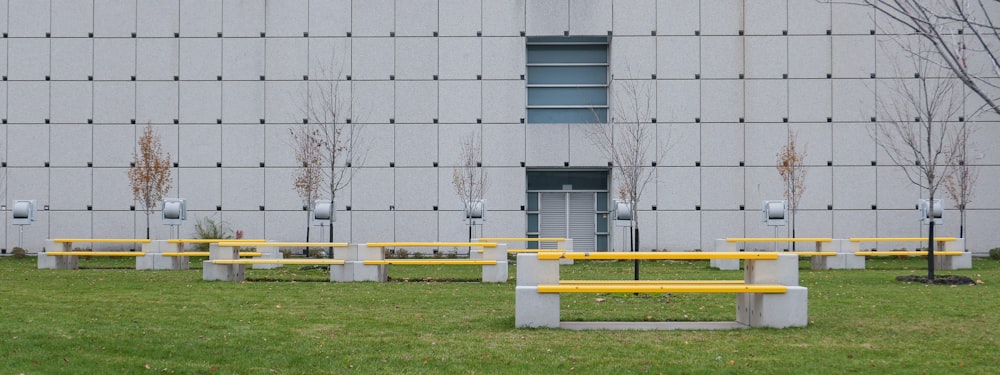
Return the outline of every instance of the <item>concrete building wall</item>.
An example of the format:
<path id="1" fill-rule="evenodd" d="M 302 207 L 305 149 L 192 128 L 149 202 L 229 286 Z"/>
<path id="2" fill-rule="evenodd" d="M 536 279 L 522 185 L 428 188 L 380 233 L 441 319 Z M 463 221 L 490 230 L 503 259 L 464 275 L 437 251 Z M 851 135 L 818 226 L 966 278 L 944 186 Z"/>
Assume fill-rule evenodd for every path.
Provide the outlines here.
<path id="1" fill-rule="evenodd" d="M 176 165 L 171 196 L 187 198 L 190 212 L 180 236 L 191 236 L 196 218 L 213 217 L 256 238 L 304 240 L 306 215 L 291 183 L 296 165 L 287 130 L 302 124 L 307 89 L 335 81 L 341 94 L 350 99 L 349 117 L 363 127 L 370 149 L 351 186 L 337 197 L 336 241 L 462 241 L 467 234 L 450 180 L 464 134 L 479 134 L 483 140 L 482 162 L 492 180 L 486 236 L 524 236 L 525 168 L 603 167 L 606 163 L 579 124 L 525 124 L 525 38 L 533 36 L 610 36 L 611 72 L 616 80 L 636 80 L 654 92 L 657 139 L 673 144 L 655 168 L 657 180 L 648 187 L 639 203 L 643 248 L 682 250 L 711 247 L 714 237 L 774 235 L 759 219 L 760 200 L 781 198 L 781 182 L 773 163 L 790 130 L 808 150 L 808 177 L 797 228 L 798 236 L 912 236 L 927 230 L 916 221 L 915 202 L 922 194 L 868 137 L 877 115 L 875 98 L 890 80 L 909 77 L 893 69 L 900 54 L 890 46 L 892 25 L 869 9 L 808 1 L 571 0 L 330 0 L 265 1 L 261 0 L 0 0 L 0 71 L 0 115 L 1 197 L 9 208 L 13 199 L 36 199 L 41 209 L 35 224 L 23 228 L 23 246 L 38 252 L 44 239 L 58 237 L 145 237 L 145 216 L 131 197 L 126 174 L 143 125 L 152 124 Z M 995 113 L 974 118 L 980 126 L 980 188 L 968 214 L 968 248 L 982 252 L 1000 243 L 1000 199 L 987 188 L 1000 180 L 1000 153 L 988 151 L 1000 138 Z M 19 231 L 4 212 L 2 247 L 8 251 L 19 242 Z M 947 209 L 943 235 L 958 235 L 957 211 Z M 152 237 L 165 239 L 169 234 L 156 212 L 152 220 Z M 970 97 L 967 114 L 978 104 Z M 326 240 L 314 230 L 312 240 Z"/>

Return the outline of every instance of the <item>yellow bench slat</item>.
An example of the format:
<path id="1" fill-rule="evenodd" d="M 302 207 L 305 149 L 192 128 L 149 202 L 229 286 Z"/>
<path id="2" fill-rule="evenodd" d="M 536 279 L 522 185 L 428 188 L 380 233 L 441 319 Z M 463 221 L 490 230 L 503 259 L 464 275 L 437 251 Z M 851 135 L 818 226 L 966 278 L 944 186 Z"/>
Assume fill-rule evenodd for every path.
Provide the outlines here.
<path id="1" fill-rule="evenodd" d="M 832 242 L 832 238 L 727 238 L 726 241 L 732 243 L 745 242 L 743 243 L 762 242 Z"/>
<path id="2" fill-rule="evenodd" d="M 170 239 L 166 241 L 169 243 L 196 244 L 214 243 L 225 242 L 265 242 L 265 239 Z"/>
<path id="3" fill-rule="evenodd" d="M 496 247 L 497 243 L 485 242 L 372 242 L 365 244 L 369 247 Z"/>
<path id="4" fill-rule="evenodd" d="M 52 239 L 53 242 L 58 243 L 149 243 L 152 241 L 149 239 L 124 239 L 102 238 L 58 238 L 56 239 Z"/>
<path id="5" fill-rule="evenodd" d="M 568 252 L 564 249 L 508 249 L 507 252 L 510 253 L 534 253 L 555 252 Z M 478 252 L 482 252 L 481 250 Z"/>
<path id="6" fill-rule="evenodd" d="M 209 261 L 215 264 L 231 265 L 238 264 L 248 265 L 259 264 L 277 264 L 300 265 L 341 265 L 345 264 L 345 260 L 331 259 L 293 258 L 288 258 L 286 259 L 244 259 L 222 260 L 215 260 Z"/>
<path id="7" fill-rule="evenodd" d="M 538 254 L 538 259 L 543 260 L 571 259 L 584 260 L 588 259 L 595 260 L 631 260 L 635 259 L 644 260 L 699 260 L 722 259 L 747 259 L 770 260 L 778 259 L 778 253 L 772 252 L 546 252 Z"/>
<path id="8" fill-rule="evenodd" d="M 252 242 L 235 242 L 227 241 L 218 243 L 218 247 L 347 247 L 349 243 L 339 242 L 268 242 L 264 241 Z"/>
<path id="9" fill-rule="evenodd" d="M 644 284 L 659 285 L 690 284 L 721 284 L 725 285 L 732 284 L 745 284 L 745 281 L 741 280 L 560 280 L 560 285 L 599 284 L 642 285 Z"/>
<path id="10" fill-rule="evenodd" d="M 511 241 L 534 242 L 554 242 L 565 241 L 565 238 L 524 238 L 502 237 L 491 237 L 487 238 L 479 238 L 478 240 L 481 242 L 494 242 Z"/>
<path id="11" fill-rule="evenodd" d="M 791 252 L 780 252 L 783 254 L 797 254 L 801 256 L 835 256 L 839 253 L 830 251 L 795 251 Z"/>
<path id="12" fill-rule="evenodd" d="M 867 237 L 865 238 L 849 238 L 850 242 L 918 242 L 922 241 L 925 242 L 929 240 L 928 238 L 924 237 Z M 954 241 L 957 239 L 954 237 L 936 237 L 935 242 L 941 241 L 946 242 Z"/>
<path id="13" fill-rule="evenodd" d="M 389 259 L 387 260 L 367 260 L 363 262 L 366 265 L 388 265 L 392 264 L 403 265 L 497 265 L 497 260 L 481 260 L 451 259 Z"/>
<path id="14" fill-rule="evenodd" d="M 43 253 L 50 256 L 95 256 L 118 257 L 137 257 L 146 255 L 145 253 L 139 252 L 102 252 L 80 251 L 68 251 L 64 252 L 49 252 Z"/>
<path id="15" fill-rule="evenodd" d="M 210 256 L 210 252 L 201 252 L 193 251 L 191 252 L 169 252 L 161 253 L 161 255 L 171 257 L 206 257 Z M 258 252 L 240 252 L 238 256 L 245 257 L 258 257 L 262 256 L 262 253 Z"/>
<path id="16" fill-rule="evenodd" d="M 538 293 L 787 293 L 787 287 L 783 285 L 759 284 L 680 284 L 669 285 L 665 284 L 636 285 L 604 284 L 561 285 L 538 285 Z"/>
<path id="17" fill-rule="evenodd" d="M 860 251 L 853 253 L 858 256 L 927 256 L 929 252 L 923 251 Z M 964 254 L 964 252 L 958 251 L 935 251 L 934 256 L 958 256 Z"/>

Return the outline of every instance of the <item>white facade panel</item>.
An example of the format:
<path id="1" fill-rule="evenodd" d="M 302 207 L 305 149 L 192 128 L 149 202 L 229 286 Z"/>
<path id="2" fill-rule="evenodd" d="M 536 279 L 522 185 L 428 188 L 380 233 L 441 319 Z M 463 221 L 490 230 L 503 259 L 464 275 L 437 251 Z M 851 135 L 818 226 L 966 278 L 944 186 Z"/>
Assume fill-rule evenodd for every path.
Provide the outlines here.
<path id="1" fill-rule="evenodd" d="M 306 213 L 291 184 L 297 168 L 288 129 L 302 126 L 306 107 L 320 105 L 319 93 L 335 90 L 338 119 L 362 131 L 365 160 L 355 163 L 358 173 L 352 184 L 337 194 L 336 240 L 467 240 L 451 181 L 462 137 L 473 134 L 483 142 L 480 160 L 493 181 L 487 195 L 491 219 L 476 235 L 521 237 L 527 231 L 526 169 L 605 170 L 608 159 L 590 142 L 585 124 L 526 124 L 527 86 L 526 37 L 608 37 L 608 77 L 651 88 L 649 119 L 658 142 L 670 143 L 669 153 L 657 156 L 656 179 L 639 201 L 643 249 L 711 249 L 715 238 L 775 234 L 759 222 L 759 200 L 780 197 L 781 181 L 775 170 L 776 154 L 792 130 L 806 151 L 807 179 L 797 230 L 799 236 L 903 236 L 927 233 L 916 221 L 915 202 L 927 194 L 912 184 L 869 135 L 877 122 L 889 119 L 875 105 L 892 97 L 895 78 L 913 85 L 916 68 L 895 42 L 920 42 L 871 9 L 822 2 L 777 0 L 736 1 L 638 0 L 487 0 L 351 1 L 176 0 L 0 1 L 0 66 L 7 80 L 0 82 L 0 129 L 5 199 L 35 199 L 51 208 L 26 233 L 26 247 L 37 252 L 45 238 L 60 236 L 145 237 L 145 217 L 132 199 L 126 175 L 141 127 L 151 122 L 177 165 L 171 195 L 188 199 L 194 218 L 214 217 L 248 232 L 248 236 L 297 241 L 304 237 Z M 969 162 L 982 170 L 969 215 L 970 248 L 985 251 L 998 238 L 988 229 L 1000 225 L 1000 201 L 984 188 L 1000 178 L 1000 157 L 991 151 L 1000 134 L 991 124 L 1000 117 L 991 111 L 975 114 L 982 101 L 972 94 L 960 116 L 979 125 Z M 958 234 L 957 212 L 950 208 L 939 233 Z M 968 62 L 979 74 L 997 75 L 973 52 Z M 153 219 L 152 237 L 166 237 L 169 229 Z M 180 227 L 183 237 L 193 233 L 193 218 Z M 8 246 L 16 241 L 9 226 L 2 242 Z M 612 107 L 627 103 L 627 98 L 609 96 Z M 548 78 L 573 79 L 565 70 Z M 326 240 L 326 233 L 313 233 L 314 240 Z M 913 244 L 885 244 L 882 249 Z"/>
<path id="2" fill-rule="evenodd" d="M 146 37 L 173 37 L 175 33 L 179 32 L 179 2 L 175 0 L 143 0 L 137 2 L 137 34 Z"/>
<path id="3" fill-rule="evenodd" d="M 265 23 L 266 35 L 271 36 L 290 37 L 301 36 L 308 31 L 310 3 L 308 0 L 286 0 L 275 2 L 276 1 L 265 2 Z"/>
<path id="4" fill-rule="evenodd" d="M 93 62 L 94 58 L 93 50 L 94 44 L 93 40 L 89 39 L 53 39 L 51 43 L 51 80 L 77 80 L 84 81 L 94 74 Z"/>
<path id="5" fill-rule="evenodd" d="M 51 36 L 55 38 L 64 37 L 85 37 L 94 31 L 94 7 L 92 3 L 73 0 L 51 0 Z M 44 2 L 38 1 L 33 1 L 30 3 L 39 3 L 44 4 Z M 0 14 L 5 17 L 7 14 Z M 1 30 L 8 30 L 4 28 Z"/>
<path id="6" fill-rule="evenodd" d="M 218 33 L 222 32 L 222 0 L 180 0 L 179 7 L 179 13 L 180 17 L 179 28 L 181 36 L 186 37 L 215 37 Z"/>
<path id="7" fill-rule="evenodd" d="M 232 37 L 254 37 L 265 31 L 265 0 L 223 0 L 222 19 L 222 31 L 225 36 Z"/>
<path id="8" fill-rule="evenodd" d="M 394 30 L 398 36 L 419 36 L 426 37 L 431 36 L 439 30 L 438 23 L 438 0 L 411 0 L 411 1 L 396 2 L 396 12 L 402 16 L 396 17 Z"/>

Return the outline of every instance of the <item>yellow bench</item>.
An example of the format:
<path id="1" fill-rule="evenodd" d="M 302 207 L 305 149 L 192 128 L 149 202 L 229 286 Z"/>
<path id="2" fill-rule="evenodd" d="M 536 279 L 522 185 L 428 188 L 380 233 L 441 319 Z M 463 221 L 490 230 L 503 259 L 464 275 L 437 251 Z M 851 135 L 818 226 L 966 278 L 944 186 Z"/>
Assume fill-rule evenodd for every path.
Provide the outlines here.
<path id="1" fill-rule="evenodd" d="M 387 265 L 465 265 L 482 266 L 482 282 L 506 282 L 508 278 L 508 266 L 506 245 L 493 242 L 372 242 L 365 245 L 369 251 L 377 251 L 377 253 L 370 253 L 368 258 L 361 261 L 361 265 L 379 267 L 379 275 L 387 281 L 388 273 L 384 270 Z M 485 249 L 482 258 L 474 259 L 384 259 L 384 248 L 403 248 L 405 247 L 468 247 Z M 376 256 L 380 259 L 372 259 Z"/>
<path id="2" fill-rule="evenodd" d="M 368 265 L 442 265 L 496 265 L 498 261 L 494 260 L 459 259 L 387 259 L 383 260 L 369 260 L 363 261 L 363 264 Z"/>
<path id="3" fill-rule="evenodd" d="M 808 294 L 806 288 L 798 285 L 798 255 L 770 252 L 567 252 L 563 253 L 518 253 L 518 272 L 515 309 L 515 327 L 545 327 L 575 329 L 729 329 L 753 327 L 781 328 L 808 325 Z M 574 322 L 562 321 L 560 315 L 560 297 L 561 293 L 717 293 L 736 294 L 736 320 L 732 322 Z M 656 260 L 745 259 L 747 264 L 743 280 L 559 280 L 559 260 L 568 258 L 578 260 Z"/>
<path id="4" fill-rule="evenodd" d="M 926 251 L 858 251 L 853 254 L 860 256 L 927 256 L 930 254 Z M 934 256 L 960 256 L 966 253 L 959 251 L 935 251 Z"/>
<path id="5" fill-rule="evenodd" d="M 203 280 L 210 281 L 241 281 L 245 280 L 246 265 L 251 265 L 255 269 L 268 269 L 280 267 L 284 265 L 331 265 L 331 281 L 334 281 L 333 273 L 339 272 L 333 267 L 347 264 L 344 259 L 308 258 L 281 258 L 276 248 L 283 247 L 323 247 L 346 248 L 349 243 L 341 242 L 284 242 L 257 240 L 228 240 L 213 242 L 214 247 L 209 253 L 209 259 L 203 263 Z M 253 252 L 267 257 L 256 259 L 242 259 L 238 257 L 247 256 L 247 252 L 237 252 L 240 247 L 255 247 L 259 251 Z"/>
<path id="6" fill-rule="evenodd" d="M 285 258 L 283 259 L 240 259 L 218 260 L 211 261 L 213 264 L 240 265 L 277 264 L 288 265 L 341 265 L 345 264 L 345 260 L 333 259 L 299 258 Z"/>
<path id="7" fill-rule="evenodd" d="M 617 283 L 602 283 L 600 284 L 580 284 L 538 285 L 538 293 L 787 293 L 787 286 L 774 284 L 753 284 L 685 283 L 672 284 L 660 283 L 625 285 Z"/>
<path id="8" fill-rule="evenodd" d="M 965 243 L 964 239 L 953 237 L 935 237 L 934 267 L 941 270 L 972 269 L 972 255 L 965 249 Z M 859 257 L 902 256 L 929 256 L 927 251 L 902 251 L 898 250 L 888 251 L 861 251 L 861 243 L 909 242 L 926 243 L 930 239 L 926 237 L 851 237 L 849 241 L 849 250 L 855 255 Z"/>
<path id="9" fill-rule="evenodd" d="M 724 259 L 765 260 L 773 260 L 778 259 L 778 253 L 770 252 L 545 252 L 543 253 L 538 253 L 538 259 L 543 260 L 563 259 L 586 260 L 699 260 Z"/>
<path id="10" fill-rule="evenodd" d="M 162 256 L 173 257 L 209 257 L 211 252 L 187 251 L 184 252 L 171 252 L 161 253 Z M 245 257 L 257 257 L 262 256 L 262 253 L 258 252 L 240 252 L 238 256 Z"/>
<path id="11" fill-rule="evenodd" d="M 835 243 L 834 239 L 826 237 L 802 237 L 798 238 L 780 237 L 731 237 L 716 240 L 715 247 L 715 252 L 725 252 L 742 251 L 737 244 L 762 243 L 813 243 L 815 248 L 811 251 L 780 251 L 784 253 L 794 253 L 801 256 L 813 257 L 811 261 L 813 269 L 820 269 L 841 268 L 832 265 L 836 263 L 844 263 L 838 261 L 843 257 L 835 248 L 839 247 L 839 242 Z M 726 270 L 739 270 L 739 260 L 719 259 L 713 259 L 710 267 Z M 837 260 L 823 259 L 827 257 L 838 258 Z"/>
<path id="12" fill-rule="evenodd" d="M 151 240 L 145 239 L 103 238 L 55 238 L 46 241 L 46 251 L 39 253 L 37 259 L 38 269 L 79 269 L 79 256 L 126 257 L 142 257 L 146 253 L 131 251 L 73 251 L 74 244 L 86 243 L 93 244 L 149 244 Z"/>
<path id="13" fill-rule="evenodd" d="M 146 255 L 142 252 L 131 252 L 117 251 L 113 252 L 105 251 L 53 251 L 44 253 L 49 256 L 86 256 L 109 257 L 137 257 Z"/>

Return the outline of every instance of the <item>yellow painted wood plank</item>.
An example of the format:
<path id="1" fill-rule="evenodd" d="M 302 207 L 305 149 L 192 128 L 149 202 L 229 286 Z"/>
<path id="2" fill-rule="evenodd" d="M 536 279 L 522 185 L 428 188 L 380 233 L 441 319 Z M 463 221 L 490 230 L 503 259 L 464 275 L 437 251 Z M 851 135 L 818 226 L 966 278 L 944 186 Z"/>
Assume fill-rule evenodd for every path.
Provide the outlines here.
<path id="1" fill-rule="evenodd" d="M 923 241 L 924 242 L 928 241 L 928 238 L 924 237 L 866 237 L 856 238 L 852 237 L 849 242 L 919 242 Z M 954 237 L 936 237 L 935 240 L 936 242 L 940 241 L 947 242 L 954 241 L 957 239 Z"/>
<path id="2" fill-rule="evenodd" d="M 710 284 L 640 285 L 602 284 L 587 284 L 583 285 L 538 285 L 538 293 L 787 293 L 787 287 L 783 285 L 759 284 L 728 285 L 724 284 Z"/>
<path id="3" fill-rule="evenodd" d="M 210 256 L 210 252 L 201 252 L 193 251 L 191 252 L 169 252 L 161 253 L 161 255 L 171 257 L 206 257 Z M 258 257 L 262 256 L 262 253 L 258 252 L 240 252 L 238 256 L 245 257 Z"/>
<path id="4" fill-rule="evenodd" d="M 727 242 L 734 243 L 745 243 L 768 242 L 832 242 L 832 238 L 726 238 Z"/>
<path id="5" fill-rule="evenodd" d="M 741 280 L 560 280 L 560 285 L 596 284 L 609 284 L 638 285 L 649 284 L 656 285 L 663 284 L 667 285 L 682 284 L 721 284 L 725 285 L 732 284 L 745 284 L 745 281 Z"/>
<path id="6" fill-rule="evenodd" d="M 547 252 L 538 254 L 538 258 L 542 260 L 567 259 L 588 260 L 631 260 L 635 259 L 644 260 L 698 260 L 721 259 L 747 259 L 770 260 L 778 259 L 778 253 L 772 252 Z"/>
<path id="7" fill-rule="evenodd" d="M 261 264 L 283 264 L 306 265 L 341 265 L 345 264 L 345 260 L 330 259 L 298 258 L 289 258 L 285 259 L 244 259 L 222 260 L 213 260 L 212 263 L 217 264 L 242 264 L 246 265 Z"/>
<path id="8" fill-rule="evenodd" d="M 496 247 L 497 243 L 483 242 L 372 242 L 365 244 L 370 247 Z"/>
<path id="9" fill-rule="evenodd" d="M 267 239 L 170 239 L 166 242 L 170 243 L 197 244 L 227 242 L 265 242 Z"/>
<path id="10" fill-rule="evenodd" d="M 81 251 L 68 251 L 64 252 L 45 252 L 44 254 L 51 256 L 91 256 L 114 257 L 137 257 L 146 255 L 145 253 L 139 252 L 103 252 Z"/>
<path id="11" fill-rule="evenodd" d="M 927 256 L 929 252 L 923 251 L 860 251 L 853 253 L 858 256 Z M 964 254 L 964 252 L 958 251 L 935 251 L 934 256 L 958 256 Z"/>
<path id="12" fill-rule="evenodd" d="M 57 238 L 52 240 L 53 242 L 60 243 L 149 243 L 152 241 L 149 239 L 131 239 L 109 238 Z"/>
<path id="13" fill-rule="evenodd" d="M 388 259 L 386 260 L 367 260 L 362 263 L 366 265 L 389 265 L 393 264 L 400 265 L 497 265 L 497 260 L 481 260 L 451 259 Z"/>
<path id="14" fill-rule="evenodd" d="M 350 244 L 343 242 L 267 242 L 263 241 L 255 242 L 233 242 L 228 241 L 224 242 L 219 242 L 217 246 L 224 247 L 315 247 L 319 248 L 326 247 L 346 247 Z"/>
<path id="15" fill-rule="evenodd" d="M 565 241 L 565 238 L 527 238 L 505 237 L 487 237 L 477 239 L 481 242 L 495 242 L 512 241 L 535 242 L 554 242 Z"/>

